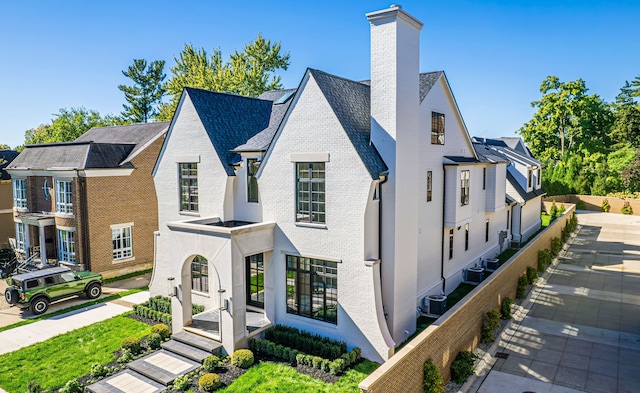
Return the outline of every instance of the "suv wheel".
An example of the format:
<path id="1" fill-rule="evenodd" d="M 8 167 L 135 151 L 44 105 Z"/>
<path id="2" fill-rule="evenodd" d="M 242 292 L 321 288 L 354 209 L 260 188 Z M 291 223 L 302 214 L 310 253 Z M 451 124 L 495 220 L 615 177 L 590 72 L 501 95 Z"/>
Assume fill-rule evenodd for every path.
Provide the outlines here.
<path id="1" fill-rule="evenodd" d="M 5 291 L 4 297 L 8 304 L 13 305 L 17 303 L 19 299 L 19 294 L 18 290 L 14 287 L 8 287 Z"/>
<path id="2" fill-rule="evenodd" d="M 86 290 L 86 296 L 90 299 L 94 299 L 98 298 L 101 294 L 101 285 L 97 283 L 93 283 L 88 286 Z"/>
<path id="3" fill-rule="evenodd" d="M 47 311 L 49 303 L 48 299 L 44 297 L 38 297 L 38 298 L 32 301 L 30 306 L 30 310 L 33 314 L 38 315 L 42 314 Z"/>

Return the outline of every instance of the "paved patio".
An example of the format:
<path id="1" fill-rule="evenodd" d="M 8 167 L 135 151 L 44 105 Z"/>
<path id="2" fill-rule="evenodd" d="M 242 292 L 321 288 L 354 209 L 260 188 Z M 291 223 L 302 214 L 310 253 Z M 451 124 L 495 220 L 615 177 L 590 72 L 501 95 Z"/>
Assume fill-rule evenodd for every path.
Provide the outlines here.
<path id="1" fill-rule="evenodd" d="M 561 255 L 556 266 L 550 268 L 531 293 L 523 313 L 504 331 L 499 340 L 491 371 L 486 377 L 476 378 L 467 391 L 478 392 L 542 392 L 556 393 L 593 392 L 638 392 L 640 384 L 640 280 L 640 217 L 579 211 L 579 226 L 577 236 L 571 239 L 569 246 Z"/>

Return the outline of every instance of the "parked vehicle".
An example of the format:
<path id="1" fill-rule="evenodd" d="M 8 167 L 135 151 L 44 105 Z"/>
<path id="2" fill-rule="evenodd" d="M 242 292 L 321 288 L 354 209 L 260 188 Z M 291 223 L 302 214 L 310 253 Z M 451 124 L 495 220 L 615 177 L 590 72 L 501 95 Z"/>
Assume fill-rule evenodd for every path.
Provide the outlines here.
<path id="1" fill-rule="evenodd" d="M 50 303 L 57 300 L 77 295 L 86 295 L 90 300 L 101 296 L 103 279 L 100 274 L 87 271 L 83 272 L 75 272 L 65 267 L 53 267 L 27 273 L 11 276 L 6 280 L 9 285 L 5 292 L 5 300 L 11 305 L 15 305 L 23 309 L 29 309 L 34 314 L 38 315 L 46 312 Z"/>

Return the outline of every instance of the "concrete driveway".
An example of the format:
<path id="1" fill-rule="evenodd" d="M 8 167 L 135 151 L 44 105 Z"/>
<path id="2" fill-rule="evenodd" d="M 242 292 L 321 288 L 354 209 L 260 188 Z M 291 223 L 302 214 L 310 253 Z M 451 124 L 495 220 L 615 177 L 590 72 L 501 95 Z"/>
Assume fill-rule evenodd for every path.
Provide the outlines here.
<path id="1" fill-rule="evenodd" d="M 581 211 L 578 216 L 579 226 L 576 237 L 572 238 L 568 247 L 561 254 L 557 264 L 537 284 L 524 306 L 524 312 L 502 334 L 495 353 L 493 366 L 485 379 L 477 378 L 468 391 L 488 393 L 501 392 L 573 393 L 578 392 L 640 392 L 640 217 Z"/>

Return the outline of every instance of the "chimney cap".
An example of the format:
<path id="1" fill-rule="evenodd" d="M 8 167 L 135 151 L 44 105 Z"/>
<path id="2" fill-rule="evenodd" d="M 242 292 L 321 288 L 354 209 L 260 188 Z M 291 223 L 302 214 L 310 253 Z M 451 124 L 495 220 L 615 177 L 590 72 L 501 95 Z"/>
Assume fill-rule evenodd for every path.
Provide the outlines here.
<path id="1" fill-rule="evenodd" d="M 419 30 L 423 28 L 423 23 L 402 9 L 402 5 L 394 4 L 389 7 L 389 8 L 377 11 L 372 12 L 365 14 L 370 23 L 374 24 L 391 22 L 399 19 L 403 20 L 411 25 L 415 28 Z"/>
<path id="2" fill-rule="evenodd" d="M 392 8 L 402 9 L 402 5 L 398 4 L 391 4 L 389 8 L 390 8 L 394 9 Z"/>

